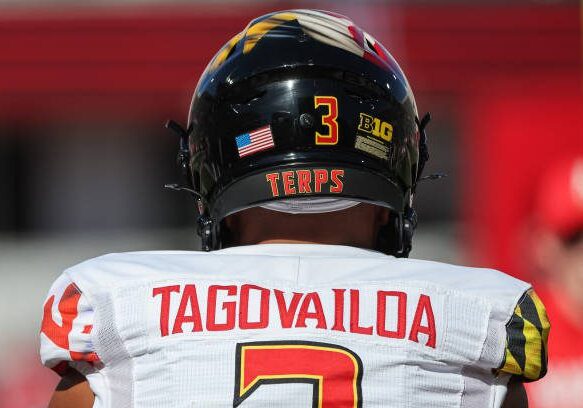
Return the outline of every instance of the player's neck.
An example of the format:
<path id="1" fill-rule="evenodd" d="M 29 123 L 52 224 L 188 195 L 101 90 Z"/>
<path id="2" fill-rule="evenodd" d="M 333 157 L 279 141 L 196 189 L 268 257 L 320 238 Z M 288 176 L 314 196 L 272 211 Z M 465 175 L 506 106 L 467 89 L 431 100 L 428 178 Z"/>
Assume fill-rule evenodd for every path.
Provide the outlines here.
<path id="1" fill-rule="evenodd" d="M 267 240 L 262 240 L 256 243 L 259 244 L 324 244 L 323 242 L 309 241 L 304 240 L 288 239 L 265 239 Z"/>

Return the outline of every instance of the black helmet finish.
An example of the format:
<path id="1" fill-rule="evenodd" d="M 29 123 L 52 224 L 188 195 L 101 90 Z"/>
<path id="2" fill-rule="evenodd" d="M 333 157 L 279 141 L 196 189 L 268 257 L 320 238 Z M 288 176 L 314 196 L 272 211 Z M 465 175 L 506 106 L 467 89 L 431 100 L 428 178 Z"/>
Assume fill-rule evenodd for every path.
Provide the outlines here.
<path id="1" fill-rule="evenodd" d="M 391 222 L 381 230 L 377 249 L 392 255 L 408 256 L 415 223 L 412 199 L 425 162 L 428 158 L 424 131 L 425 121 L 419 121 L 413 94 L 405 76 L 394 59 L 381 44 L 346 17 L 330 12 L 311 10 L 292 10 L 268 14 L 251 21 L 245 29 L 224 45 L 211 61 L 199 81 L 192 100 L 187 130 L 182 132 L 179 162 L 198 201 L 199 227 L 204 250 L 221 248 L 220 223 L 225 217 L 238 211 L 278 199 L 323 196 L 349 199 L 391 208 Z M 171 126 L 180 131 L 174 122 Z"/>

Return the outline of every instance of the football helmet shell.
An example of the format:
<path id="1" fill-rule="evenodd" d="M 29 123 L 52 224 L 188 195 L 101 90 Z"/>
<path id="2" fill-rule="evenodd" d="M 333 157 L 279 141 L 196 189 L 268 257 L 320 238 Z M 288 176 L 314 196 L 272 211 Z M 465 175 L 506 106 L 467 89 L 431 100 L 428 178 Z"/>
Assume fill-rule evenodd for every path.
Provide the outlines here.
<path id="1" fill-rule="evenodd" d="M 179 161 L 192 189 L 198 198 L 199 229 L 206 251 L 221 247 L 220 223 L 227 215 L 281 198 L 317 197 L 335 197 L 370 203 L 391 208 L 391 224 L 384 227 L 379 242 L 379 250 L 398 256 L 407 256 L 415 223 L 412 201 L 416 185 L 428 156 L 423 129 L 426 121 L 419 121 L 413 94 L 405 76 L 395 60 L 381 44 L 346 17 L 333 13 L 314 10 L 291 10 L 268 14 L 251 21 L 245 29 L 225 44 L 210 62 L 201 77 L 193 97 L 186 131 L 182 135 Z"/>

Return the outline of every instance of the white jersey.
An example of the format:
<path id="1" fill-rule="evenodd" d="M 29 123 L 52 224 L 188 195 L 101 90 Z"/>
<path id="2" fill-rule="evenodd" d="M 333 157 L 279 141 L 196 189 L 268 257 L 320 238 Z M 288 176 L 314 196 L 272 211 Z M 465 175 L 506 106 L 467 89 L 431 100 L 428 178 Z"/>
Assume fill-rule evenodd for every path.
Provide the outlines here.
<path id="1" fill-rule="evenodd" d="M 113 254 L 90 260 L 65 271 L 51 289 L 44 310 L 41 338 L 42 363 L 62 373 L 70 366 L 85 374 L 96 397 L 94 407 L 326 407 L 498 407 L 503 402 L 510 373 L 533 381 L 545 374 L 547 323 L 544 308 L 528 284 L 493 270 L 462 267 L 433 262 L 396 258 L 372 251 L 343 246 L 274 244 L 231 248 L 208 253 L 168 251 Z"/>

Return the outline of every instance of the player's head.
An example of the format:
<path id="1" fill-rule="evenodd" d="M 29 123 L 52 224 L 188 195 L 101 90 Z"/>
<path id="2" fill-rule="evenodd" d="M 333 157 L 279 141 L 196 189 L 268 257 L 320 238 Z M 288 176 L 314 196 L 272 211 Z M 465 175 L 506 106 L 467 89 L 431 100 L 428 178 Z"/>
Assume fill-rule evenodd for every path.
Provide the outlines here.
<path id="1" fill-rule="evenodd" d="M 582 306 L 583 304 L 583 255 L 583 156 L 563 160 L 548 168 L 539 185 L 536 199 L 534 216 L 536 225 L 536 232 L 533 236 L 536 261 L 548 279 L 563 287 L 565 292 L 573 292 L 572 296 L 578 298 Z"/>
<path id="2" fill-rule="evenodd" d="M 312 10 L 293 10 L 268 14 L 251 21 L 245 29 L 225 44 L 210 62 L 197 85 L 191 105 L 188 126 L 183 136 L 179 161 L 190 184 L 198 196 L 199 226 L 205 250 L 222 246 L 221 221 L 234 213 L 259 206 L 278 211 L 321 208 L 345 210 L 355 203 L 366 203 L 390 209 L 390 217 L 379 235 L 377 249 L 399 256 L 407 256 L 416 222 L 412 204 L 416 186 L 428 156 L 424 128 L 426 121 L 420 121 L 412 92 L 405 76 L 395 60 L 380 43 L 346 17 L 328 12 Z"/>

